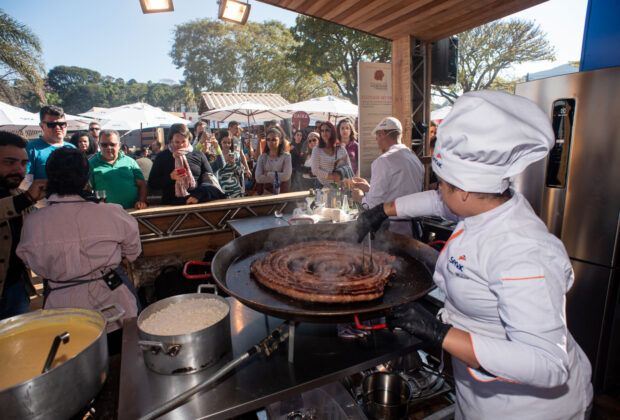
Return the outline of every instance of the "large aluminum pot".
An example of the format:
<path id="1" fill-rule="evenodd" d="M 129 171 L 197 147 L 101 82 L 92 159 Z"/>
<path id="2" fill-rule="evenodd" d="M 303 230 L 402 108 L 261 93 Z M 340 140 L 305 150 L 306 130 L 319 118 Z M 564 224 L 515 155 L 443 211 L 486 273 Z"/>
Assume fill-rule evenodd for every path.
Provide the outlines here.
<path id="1" fill-rule="evenodd" d="M 221 358 L 232 350 L 232 344 L 230 328 L 230 306 L 227 300 L 214 294 L 194 293 L 175 296 L 161 300 L 147 307 L 140 315 L 137 322 L 139 339 L 139 344 L 142 349 L 145 363 L 148 368 L 160 374 L 182 374 L 193 373 L 211 366 L 218 362 Z M 175 335 L 156 335 L 148 333 L 141 328 L 142 323 L 154 313 L 171 305 L 194 299 L 204 300 L 205 305 L 212 304 L 214 300 L 226 304 L 226 314 L 221 320 L 210 326 L 189 334 Z M 199 285 L 198 293 L 207 288 L 215 288 L 211 285 Z"/>
<path id="2" fill-rule="evenodd" d="M 2 347 L 7 347 L 28 353 L 27 360 L 37 372 L 41 372 L 53 340 L 44 339 L 46 344 L 41 343 L 41 331 L 59 333 L 66 331 L 71 335 L 69 342 L 78 349 L 82 348 L 77 354 L 46 372 L 37 374 L 29 379 L 0 390 L 0 416 L 4 419 L 63 419 L 70 418 L 84 408 L 100 390 L 108 375 L 108 354 L 106 330 L 106 319 L 101 313 L 93 310 L 73 308 L 61 309 L 39 310 L 0 321 L 0 340 L 7 340 Z M 84 331 L 88 331 L 88 340 L 83 348 L 79 345 L 80 333 L 84 338 Z M 107 320 L 114 321 L 125 313 L 121 310 L 119 314 Z M 6 353 L 0 357 L 9 357 Z M 3 380 L 10 382 L 6 376 Z M 8 372 L 0 372 L 1 376 Z"/>

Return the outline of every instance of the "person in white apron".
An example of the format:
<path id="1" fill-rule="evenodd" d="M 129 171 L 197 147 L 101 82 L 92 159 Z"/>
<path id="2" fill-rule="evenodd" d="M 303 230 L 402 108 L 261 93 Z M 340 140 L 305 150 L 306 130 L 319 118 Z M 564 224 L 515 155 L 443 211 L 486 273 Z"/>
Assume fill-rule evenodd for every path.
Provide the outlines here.
<path id="1" fill-rule="evenodd" d="M 434 275 L 435 284 L 446 294 L 445 306 L 435 318 L 417 303 L 406 305 L 387 318 L 391 328 L 399 327 L 452 354 L 457 397 L 456 419 L 588 419 L 592 400 L 591 367 L 586 356 L 567 329 L 565 312 L 566 294 L 575 279 L 568 255 L 561 241 L 550 233 L 523 196 L 510 188 L 510 178 L 522 172 L 528 165 L 545 157 L 554 143 L 554 134 L 547 115 L 532 102 L 524 98 L 500 92 L 483 91 L 466 93 L 456 101 L 452 110 L 439 128 L 437 143 L 432 158 L 432 167 L 440 181 L 439 191 L 427 191 L 406 196 L 377 206 L 361 215 L 357 224 L 359 241 L 377 228 L 387 216 L 412 217 L 438 215 L 459 221 L 457 226 L 438 257 Z"/>

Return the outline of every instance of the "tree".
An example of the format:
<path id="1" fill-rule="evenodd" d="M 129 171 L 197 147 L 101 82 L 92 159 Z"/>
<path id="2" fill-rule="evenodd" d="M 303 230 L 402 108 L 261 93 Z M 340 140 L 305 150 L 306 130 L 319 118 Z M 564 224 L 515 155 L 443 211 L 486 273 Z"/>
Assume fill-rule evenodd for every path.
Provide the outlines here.
<path id="1" fill-rule="evenodd" d="M 389 62 L 391 58 L 391 43 L 384 39 L 376 37 L 332 23 L 310 17 L 299 15 L 296 20 L 296 24 L 292 29 L 294 38 L 299 43 L 295 46 L 292 60 L 307 71 L 311 71 L 321 75 L 327 74 L 337 86 L 341 94 L 349 99 L 354 103 L 357 103 L 357 64 L 361 61 L 372 61 Z"/>
<path id="2" fill-rule="evenodd" d="M 197 98 L 202 90 L 237 92 L 242 91 L 279 93 L 289 100 L 296 100 L 299 92 L 308 90 L 322 94 L 330 93 L 332 86 L 314 72 L 302 71 L 288 57 L 296 43 L 290 31 L 280 22 L 249 23 L 242 26 L 205 19 L 189 22 L 175 27 L 174 43 L 170 54 L 176 67 L 184 69 L 185 84 L 192 87 Z"/>
<path id="3" fill-rule="evenodd" d="M 14 82 L 20 79 L 26 80 L 29 86 L 41 101 L 45 101 L 43 86 L 44 69 L 42 65 L 40 41 L 30 29 L 12 18 L 0 9 L 0 93 L 9 103 L 16 104 L 12 86 Z"/>
<path id="4" fill-rule="evenodd" d="M 504 89 L 510 89 L 511 81 L 501 78 L 501 72 L 508 69 L 514 64 L 520 64 L 531 61 L 555 60 L 554 49 L 546 39 L 546 35 L 534 21 L 516 19 L 508 21 L 498 21 L 489 23 L 459 34 L 458 67 L 457 84 L 449 87 L 434 87 L 437 93 L 452 103 L 464 92 L 493 88 Z"/>
<path id="5" fill-rule="evenodd" d="M 74 66 L 56 66 L 48 72 L 47 82 L 48 86 L 61 96 L 67 93 L 73 88 L 93 83 L 96 84 L 102 82 L 102 77 L 100 73 L 90 69 Z"/>

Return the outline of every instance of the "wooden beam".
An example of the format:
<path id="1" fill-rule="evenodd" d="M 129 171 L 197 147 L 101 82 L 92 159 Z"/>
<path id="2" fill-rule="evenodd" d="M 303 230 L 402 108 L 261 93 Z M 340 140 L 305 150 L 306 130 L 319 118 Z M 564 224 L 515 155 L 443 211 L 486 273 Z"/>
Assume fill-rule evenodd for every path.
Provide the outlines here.
<path id="1" fill-rule="evenodd" d="M 403 143 L 410 147 L 411 143 L 412 121 L 411 123 L 412 107 L 411 65 L 412 61 L 412 39 L 409 35 L 392 41 L 392 115 L 400 120 L 403 127 Z"/>

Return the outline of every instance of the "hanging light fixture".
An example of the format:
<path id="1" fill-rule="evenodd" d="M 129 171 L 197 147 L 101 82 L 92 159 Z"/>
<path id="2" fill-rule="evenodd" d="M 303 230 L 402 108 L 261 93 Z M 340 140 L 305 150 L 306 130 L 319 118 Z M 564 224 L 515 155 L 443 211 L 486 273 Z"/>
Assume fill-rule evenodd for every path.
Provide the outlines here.
<path id="1" fill-rule="evenodd" d="M 143 12 L 145 14 L 151 13 L 170 12 L 174 11 L 173 0 L 140 0 L 140 4 Z"/>
<path id="2" fill-rule="evenodd" d="M 225 21 L 240 24 L 245 24 L 249 16 L 251 6 L 247 1 L 245 2 L 234 0 L 219 0 L 219 9 L 218 18 Z"/>

